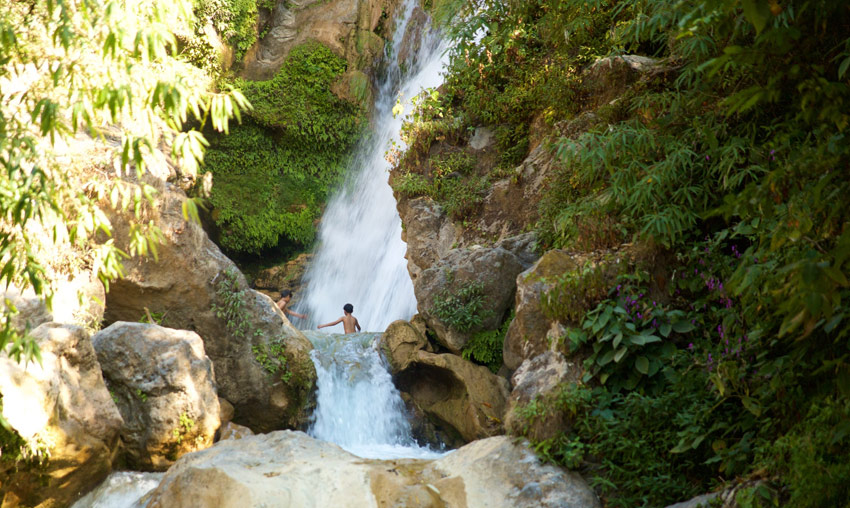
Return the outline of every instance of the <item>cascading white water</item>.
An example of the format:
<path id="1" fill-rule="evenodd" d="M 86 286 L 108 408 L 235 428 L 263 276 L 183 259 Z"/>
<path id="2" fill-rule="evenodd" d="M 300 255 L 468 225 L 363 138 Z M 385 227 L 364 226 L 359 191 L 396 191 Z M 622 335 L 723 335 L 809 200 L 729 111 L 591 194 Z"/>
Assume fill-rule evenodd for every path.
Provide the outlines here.
<path id="1" fill-rule="evenodd" d="M 339 316 L 345 303 L 352 303 L 363 330 L 380 332 L 396 319 L 409 319 L 415 311 L 416 303 L 404 255 L 406 246 L 401 239 L 401 223 L 388 180 L 389 163 L 384 154 L 391 145 L 405 149 L 399 138 L 403 116 L 394 117 L 393 108 L 398 98 L 407 102 L 405 110 L 410 111 L 409 101 L 423 89 L 439 86 L 446 53 L 437 36 L 426 29 L 409 73 L 402 75 L 397 57 L 416 1 L 407 0 L 393 38 L 386 76 L 379 87 L 372 124 L 376 129 L 358 150 L 348 180 L 329 204 L 321 224 L 319 248 L 306 276 L 305 297 L 297 308 L 308 313 L 311 327 Z M 406 457 L 433 458 L 443 453 L 418 446 L 412 437 L 400 395 L 375 344 L 378 333 L 334 335 L 307 331 L 315 347 L 312 356 L 317 372 L 318 401 L 310 434 L 317 438 L 333 442 L 362 457 L 386 459 Z"/>
<path id="2" fill-rule="evenodd" d="M 363 330 L 382 331 L 394 320 L 411 318 L 417 309 L 405 258 L 406 245 L 401 239 L 401 223 L 388 180 L 389 163 L 384 154 L 393 141 L 403 150 L 403 143 L 398 139 L 404 115 L 393 116 L 393 108 L 398 97 L 407 102 L 424 88 L 437 87 L 442 81 L 441 72 L 445 63 L 445 48 L 436 34 L 425 28 L 416 55 L 406 63 L 410 69 L 406 74 L 401 73 L 398 56 L 416 0 L 407 0 L 393 37 L 390 53 L 387 57 L 387 72 L 378 87 L 372 125 L 374 130 L 357 151 L 346 182 L 328 204 L 319 229 L 319 248 L 306 274 L 302 300 L 295 308 L 308 313 L 308 328 L 340 317 L 344 303 L 352 303 Z M 412 109 L 408 103 L 404 109 L 408 113 Z"/>
<path id="3" fill-rule="evenodd" d="M 364 333 L 340 335 L 308 331 L 304 332 L 316 347 L 311 354 L 317 369 L 317 404 L 309 434 L 316 438 L 336 443 L 348 451 L 362 457 L 369 458 L 389 459 L 402 457 L 431 458 L 439 456 L 443 453 L 418 446 L 412 437 L 409 423 L 404 415 L 404 404 L 377 349 L 378 333 Z"/>

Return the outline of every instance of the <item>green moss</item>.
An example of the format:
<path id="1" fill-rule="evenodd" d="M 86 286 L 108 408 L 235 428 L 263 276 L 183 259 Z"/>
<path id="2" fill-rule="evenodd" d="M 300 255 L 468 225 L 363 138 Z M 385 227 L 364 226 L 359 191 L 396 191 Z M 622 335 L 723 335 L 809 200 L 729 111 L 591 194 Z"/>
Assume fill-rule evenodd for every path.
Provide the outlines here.
<path id="1" fill-rule="evenodd" d="M 213 135 L 205 160 L 205 171 L 213 173 L 212 216 L 220 231 L 218 243 L 228 251 L 254 253 L 285 243 L 298 250 L 308 247 L 314 239 L 314 226 L 331 187 L 339 181 L 349 158 L 349 152 L 356 142 L 365 124 L 365 107 L 339 98 L 331 92 L 331 86 L 346 69 L 346 62 L 318 43 L 309 43 L 293 49 L 287 61 L 272 80 L 257 82 L 240 81 L 236 83 L 254 107 L 249 119 L 231 129 L 230 135 Z"/>

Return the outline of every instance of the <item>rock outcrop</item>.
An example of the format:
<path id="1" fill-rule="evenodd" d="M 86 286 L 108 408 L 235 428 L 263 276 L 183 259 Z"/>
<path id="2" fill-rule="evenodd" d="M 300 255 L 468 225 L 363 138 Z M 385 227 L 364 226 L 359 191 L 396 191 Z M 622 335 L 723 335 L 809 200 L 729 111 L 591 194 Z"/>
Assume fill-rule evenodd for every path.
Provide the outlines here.
<path id="1" fill-rule="evenodd" d="M 429 352 L 434 352 L 433 348 L 422 332 L 409 322 L 402 320 L 397 320 L 389 325 L 381 337 L 381 347 L 393 373 L 401 371 L 407 368 L 418 350 L 423 350 Z"/>
<path id="2" fill-rule="evenodd" d="M 158 247 L 158 260 L 136 257 L 125 261 L 125 277 L 113 283 L 107 296 L 105 322 L 137 321 L 148 313 L 160 317 L 162 326 L 195 331 L 204 340 L 204 348 L 215 367 L 219 395 L 232 403 L 235 409 L 234 421 L 260 432 L 285 427 L 297 427 L 305 421 L 315 382 L 315 370 L 309 356 L 312 346 L 303 334 L 294 327 L 269 297 L 248 288 L 245 278 L 209 238 L 199 225 L 184 218 L 182 206 L 187 197 L 178 189 L 166 184 L 160 190 L 156 204 L 149 213 L 162 232 L 163 244 Z M 263 365 L 257 360 L 273 345 L 283 351 L 274 361 L 288 381 L 269 372 L 270 364 Z M 128 219 L 123 214 L 111 217 L 118 246 L 126 249 Z"/>
<path id="3" fill-rule="evenodd" d="M 124 422 L 121 433 L 127 463 L 132 469 L 150 471 L 164 471 L 183 454 L 209 447 L 220 424 L 220 406 L 216 392 L 212 363 L 206 355 L 201 338 L 195 332 L 169 329 L 152 324 L 117 322 L 95 335 L 92 339 L 108 387 L 122 415 Z"/>
<path id="4" fill-rule="evenodd" d="M 105 294 L 103 285 L 90 270 L 82 270 L 71 276 L 59 278 L 50 282 L 54 287 L 52 310 L 48 310 L 46 305 L 34 292 L 31 288 L 21 291 L 16 287 L 10 285 L 2 295 L 3 306 L 7 298 L 19 313 L 11 317 L 12 326 L 21 333 L 26 329 L 33 329 L 44 323 L 52 322 L 79 325 L 90 329 L 98 326 L 103 318 Z"/>
<path id="5" fill-rule="evenodd" d="M 381 0 L 297 0 L 293 1 L 279 1 L 268 15 L 262 15 L 259 21 L 259 29 L 267 33 L 246 53 L 242 75 L 251 80 L 266 80 L 271 78 L 281 66 L 292 48 L 309 40 L 321 42 L 337 54 L 344 57 L 353 66 L 360 68 L 368 67 L 380 56 L 384 46 L 383 39 L 375 32 L 381 22 L 387 19 L 386 13 L 392 2 Z"/>
<path id="6" fill-rule="evenodd" d="M 515 316 L 506 333 L 503 350 L 504 365 L 511 370 L 517 369 L 524 360 L 532 358 L 550 349 L 550 344 L 558 339 L 564 331 L 564 324 L 545 316 L 542 308 L 541 297 L 553 286 L 556 278 L 577 268 L 576 262 L 569 253 L 559 250 L 549 250 L 529 269 L 519 274 L 516 278 Z"/>
<path id="7" fill-rule="evenodd" d="M 31 333 L 41 351 L 42 363 L 20 364 L 4 355 L 0 360 L 0 400 L 3 417 L 17 434 L 26 441 L 26 455 L 34 455 L 32 460 L 19 463 L 3 461 L 0 465 L 0 498 L 4 507 L 35 506 L 46 508 L 67 506 L 102 481 L 110 473 L 118 445 L 122 418 L 105 385 L 94 349 L 86 331 L 79 326 L 44 323 Z M 39 458 L 46 459 L 42 466 L 34 464 Z M 3 451 L 14 455 L 16 450 L 9 448 Z M 5 429 L 0 429 L 3 434 L 10 435 Z"/>
<path id="8" fill-rule="evenodd" d="M 516 276 L 526 268 L 530 257 L 523 253 L 522 243 L 503 241 L 491 247 L 478 246 L 466 249 L 453 249 L 423 272 L 414 281 L 414 289 L 419 313 L 430 329 L 434 331 L 440 344 L 455 354 L 459 354 L 473 333 L 478 331 L 498 328 L 511 305 L 514 297 Z M 463 289 L 474 290 L 482 300 L 478 316 L 481 322 L 461 332 L 439 313 L 439 302 L 458 294 Z"/>
<path id="9" fill-rule="evenodd" d="M 386 461 L 365 460 L 347 453 L 334 444 L 315 440 L 300 432 L 282 431 L 220 442 L 210 449 L 183 457 L 166 474 L 160 484 L 150 497 L 148 508 L 183 506 L 224 508 L 250 506 L 300 507 L 305 506 L 337 506 L 341 507 L 382 506 L 472 508 L 481 507 L 500 508 L 549 507 L 572 508 L 598 508 L 599 501 L 580 476 L 540 462 L 525 443 L 514 444 L 510 438 L 499 437 L 478 441 L 433 461 L 406 459 Z"/>
<path id="10" fill-rule="evenodd" d="M 505 416 L 505 428 L 508 434 L 525 436 L 537 442 L 552 438 L 573 423 L 568 420 L 568 415 L 562 412 L 548 409 L 543 413 L 528 419 L 522 417 L 517 411 L 536 399 L 545 407 L 554 408 L 556 403 L 548 404 L 548 401 L 557 398 L 561 390 L 572 384 L 580 383 L 583 371 L 581 365 L 567 359 L 558 352 L 547 351 L 531 359 L 524 361 L 511 378 L 512 390 L 508 400 Z"/>
<path id="11" fill-rule="evenodd" d="M 451 444 L 470 441 L 503 433 L 502 420 L 509 391 L 507 380 L 492 373 L 488 368 L 474 364 L 456 355 L 432 353 L 433 348 L 421 332 L 413 325 L 404 321 L 396 321 L 390 325 L 381 338 L 381 347 L 390 364 L 394 379 L 405 400 L 414 412 L 428 418 Z"/>

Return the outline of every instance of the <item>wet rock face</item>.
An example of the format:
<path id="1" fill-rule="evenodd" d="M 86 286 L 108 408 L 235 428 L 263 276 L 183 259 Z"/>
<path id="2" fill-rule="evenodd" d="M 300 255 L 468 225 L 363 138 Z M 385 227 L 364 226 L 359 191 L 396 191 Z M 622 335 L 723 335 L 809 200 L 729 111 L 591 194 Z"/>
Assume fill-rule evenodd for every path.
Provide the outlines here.
<path id="1" fill-rule="evenodd" d="M 118 322 L 97 333 L 92 339 L 108 386 L 124 420 L 121 434 L 125 449 L 127 463 L 135 470 L 165 471 L 180 455 L 209 447 L 220 424 L 220 406 L 216 392 L 212 363 L 205 354 L 201 338 L 194 332 L 170 329 L 151 324 Z"/>
<path id="2" fill-rule="evenodd" d="M 195 331 L 203 340 L 205 352 L 214 363 L 219 395 L 232 403 L 235 409 L 234 421 L 260 431 L 299 426 L 307 419 L 307 409 L 312 399 L 316 376 L 309 354 L 312 346 L 303 334 L 294 327 L 269 297 L 249 288 L 244 276 L 207 236 L 199 224 L 183 219 L 182 205 L 186 198 L 181 190 L 166 185 L 158 195 L 156 206 L 149 213 L 162 232 L 165 241 L 158 247 L 158 260 L 135 257 L 125 261 L 125 277 L 113 283 L 106 298 L 105 322 L 123 321 L 134 322 L 149 313 L 160 317 L 163 327 Z M 283 347 L 287 371 L 291 373 L 287 382 L 270 374 L 257 359 L 259 349 L 268 349 L 270 341 L 278 341 Z M 111 216 L 117 247 L 126 250 L 128 223 L 126 215 Z"/>
<path id="3" fill-rule="evenodd" d="M 436 460 L 364 460 L 348 453 L 333 444 L 316 440 L 300 432 L 282 431 L 220 442 L 210 449 L 183 457 L 167 472 L 159 486 L 150 497 L 148 508 L 180 506 L 231 508 L 250 506 L 298 507 L 303 506 L 338 506 L 342 507 L 383 506 L 469 508 L 523 508 L 528 507 L 599 508 L 599 501 L 580 476 L 540 462 L 525 443 L 515 443 L 510 438 L 498 437 L 477 441 Z"/>
<path id="4" fill-rule="evenodd" d="M 25 506 L 64 507 L 97 485 L 109 474 L 118 445 L 122 418 L 105 385 L 94 349 L 86 331 L 79 326 L 45 323 L 31 332 L 41 350 L 42 364 L 21 365 L 5 356 L 0 359 L 0 392 L 3 416 L 18 435 L 50 456 L 41 468 L 20 464 L 10 469 L 0 464 L 0 498 L 4 507 Z"/>

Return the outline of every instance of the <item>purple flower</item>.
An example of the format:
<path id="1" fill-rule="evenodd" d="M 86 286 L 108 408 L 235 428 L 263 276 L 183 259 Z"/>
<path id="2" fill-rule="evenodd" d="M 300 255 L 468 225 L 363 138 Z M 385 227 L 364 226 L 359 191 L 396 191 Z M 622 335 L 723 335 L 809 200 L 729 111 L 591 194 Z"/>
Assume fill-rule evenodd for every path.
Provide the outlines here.
<path id="1" fill-rule="evenodd" d="M 720 338 L 722 338 L 724 337 L 724 333 L 722 325 L 718 325 L 717 328 L 717 330 L 720 336 Z"/>
<path id="2" fill-rule="evenodd" d="M 686 348 L 690 351 L 693 351 L 694 349 L 694 345 L 693 343 L 689 343 L 688 347 Z"/>
<path id="3" fill-rule="evenodd" d="M 708 353 L 708 362 L 710 365 L 713 361 L 712 354 L 710 353 Z"/>
<path id="4" fill-rule="evenodd" d="M 710 156 L 708 154 L 707 156 L 706 154 L 705 158 L 708 162 L 710 160 Z"/>

